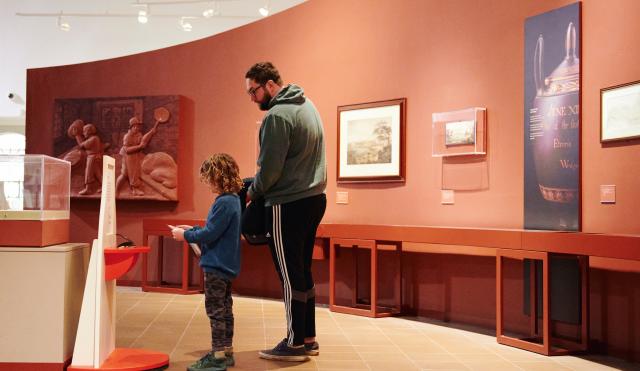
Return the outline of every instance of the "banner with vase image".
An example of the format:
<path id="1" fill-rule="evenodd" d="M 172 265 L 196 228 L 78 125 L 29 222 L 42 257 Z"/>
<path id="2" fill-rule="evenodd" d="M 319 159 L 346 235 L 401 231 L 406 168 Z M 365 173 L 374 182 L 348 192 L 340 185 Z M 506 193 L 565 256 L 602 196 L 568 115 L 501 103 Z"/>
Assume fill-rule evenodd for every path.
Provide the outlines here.
<path id="1" fill-rule="evenodd" d="M 524 152 L 524 229 L 580 231 L 580 124 L 581 120 L 580 99 L 581 66 L 580 61 L 580 2 L 525 19 L 525 69 Z"/>

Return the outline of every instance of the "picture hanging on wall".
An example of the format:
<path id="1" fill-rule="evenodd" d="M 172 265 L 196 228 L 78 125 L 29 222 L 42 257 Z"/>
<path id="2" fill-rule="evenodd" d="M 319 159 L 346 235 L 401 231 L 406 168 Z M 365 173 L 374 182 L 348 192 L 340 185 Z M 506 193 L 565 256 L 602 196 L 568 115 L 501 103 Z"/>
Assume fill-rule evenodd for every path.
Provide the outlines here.
<path id="1" fill-rule="evenodd" d="M 349 105 L 338 107 L 338 154 L 337 179 L 338 183 L 376 182 L 403 182 L 405 178 L 405 120 L 406 98 L 383 101 Z"/>
<path id="2" fill-rule="evenodd" d="M 107 155 L 116 158 L 116 199 L 139 200 L 178 201 L 178 169 L 178 137 L 180 117 L 180 95 L 163 96 L 114 97 L 96 98 L 58 99 L 54 100 L 53 134 L 54 156 L 71 162 L 71 198 L 100 198 L 102 175 L 102 156 Z"/>
<path id="3" fill-rule="evenodd" d="M 462 145 L 475 144 L 476 121 L 472 120 L 468 120 L 466 121 L 457 121 L 449 122 L 445 123 L 445 146 L 453 146 Z"/>
<path id="4" fill-rule="evenodd" d="M 634 82 L 601 89 L 601 142 L 607 142 L 640 138 L 640 81 Z"/>
<path id="5" fill-rule="evenodd" d="M 437 157 L 464 156 L 475 155 L 485 155 L 487 150 L 487 110 L 483 107 L 473 107 L 469 108 L 443 112 L 437 112 L 432 114 L 432 129 L 431 133 L 432 149 L 432 156 Z"/>
<path id="6" fill-rule="evenodd" d="M 580 125 L 581 121 L 580 98 L 581 65 L 580 61 L 581 45 L 580 2 L 525 19 L 525 68 L 524 85 L 525 89 L 524 132 L 524 229 L 561 230 L 580 231 Z"/>

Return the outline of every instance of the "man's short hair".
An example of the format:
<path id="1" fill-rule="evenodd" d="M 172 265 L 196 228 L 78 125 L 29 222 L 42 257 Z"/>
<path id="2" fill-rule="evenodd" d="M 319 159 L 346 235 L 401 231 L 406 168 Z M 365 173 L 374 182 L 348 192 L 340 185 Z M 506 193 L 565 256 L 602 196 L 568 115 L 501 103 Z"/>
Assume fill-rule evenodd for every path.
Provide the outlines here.
<path id="1" fill-rule="evenodd" d="M 270 80 L 281 86 L 282 84 L 282 80 L 278 71 L 275 67 L 271 62 L 260 62 L 253 65 L 248 71 L 245 76 L 245 77 L 253 80 L 257 83 L 261 85 L 266 84 Z"/>

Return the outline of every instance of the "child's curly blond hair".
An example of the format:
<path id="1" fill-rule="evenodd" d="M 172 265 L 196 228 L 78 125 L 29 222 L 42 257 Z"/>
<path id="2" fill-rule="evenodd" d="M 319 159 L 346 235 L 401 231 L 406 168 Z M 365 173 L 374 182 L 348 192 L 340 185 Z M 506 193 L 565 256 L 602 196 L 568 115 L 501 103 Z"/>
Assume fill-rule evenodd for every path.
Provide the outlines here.
<path id="1" fill-rule="evenodd" d="M 225 153 L 217 153 L 205 160 L 202 164 L 200 170 L 200 180 L 205 183 L 215 187 L 221 193 L 238 193 L 243 186 L 243 182 L 239 175 L 239 168 L 235 160 L 229 155 Z"/>

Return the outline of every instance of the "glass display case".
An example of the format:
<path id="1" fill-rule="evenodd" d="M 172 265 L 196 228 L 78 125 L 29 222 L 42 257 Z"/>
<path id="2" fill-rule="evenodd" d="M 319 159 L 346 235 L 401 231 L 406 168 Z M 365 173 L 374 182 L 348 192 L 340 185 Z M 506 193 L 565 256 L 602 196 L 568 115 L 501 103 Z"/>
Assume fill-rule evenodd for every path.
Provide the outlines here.
<path id="1" fill-rule="evenodd" d="M 474 107 L 455 111 L 436 113 L 432 113 L 432 156 L 437 157 L 456 156 L 479 155 L 485 155 L 487 150 L 486 147 L 486 108 L 480 107 Z"/>
<path id="2" fill-rule="evenodd" d="M 70 174 L 71 166 L 69 162 L 44 155 L 0 155 L 0 228 L 3 232 L 0 236 L 0 246 L 39 247 L 68 242 L 70 210 Z"/>
<path id="3" fill-rule="evenodd" d="M 13 220 L 40 220 L 69 219 L 70 189 L 70 163 L 66 161 L 44 155 L 0 155 L 0 219 Z"/>

